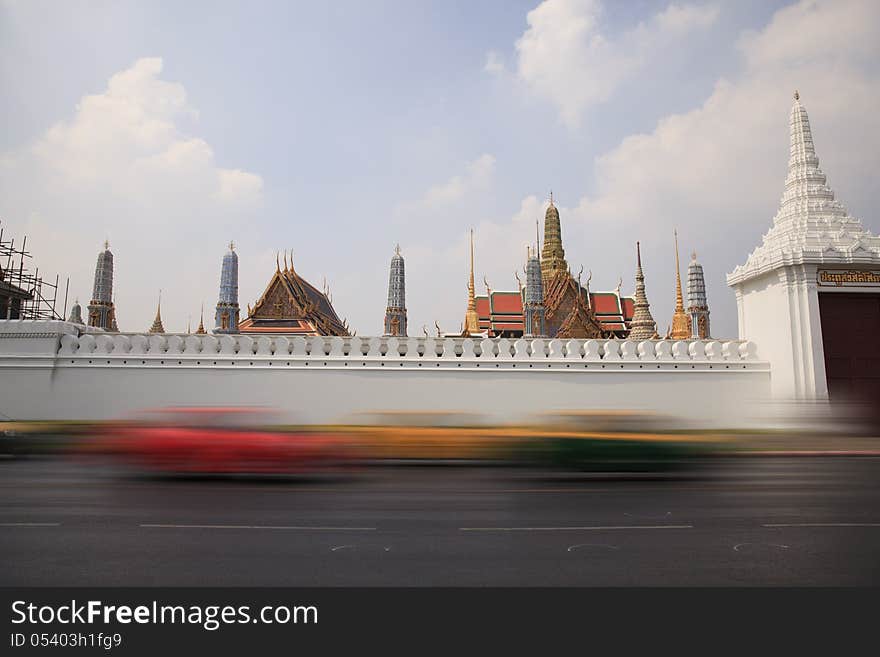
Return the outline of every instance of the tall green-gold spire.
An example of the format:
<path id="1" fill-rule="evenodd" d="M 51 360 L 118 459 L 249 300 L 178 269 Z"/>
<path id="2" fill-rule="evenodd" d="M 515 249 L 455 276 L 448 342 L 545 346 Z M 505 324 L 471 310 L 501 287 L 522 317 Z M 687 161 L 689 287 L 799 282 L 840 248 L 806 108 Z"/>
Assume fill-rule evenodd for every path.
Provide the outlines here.
<path id="1" fill-rule="evenodd" d="M 568 272 L 568 265 L 565 259 L 565 254 L 562 244 L 560 219 L 558 211 L 554 203 L 553 196 L 551 192 L 549 205 L 545 213 L 544 236 L 544 243 L 541 252 L 541 270 L 545 291 L 547 287 L 547 282 L 554 277 L 557 272 Z"/>

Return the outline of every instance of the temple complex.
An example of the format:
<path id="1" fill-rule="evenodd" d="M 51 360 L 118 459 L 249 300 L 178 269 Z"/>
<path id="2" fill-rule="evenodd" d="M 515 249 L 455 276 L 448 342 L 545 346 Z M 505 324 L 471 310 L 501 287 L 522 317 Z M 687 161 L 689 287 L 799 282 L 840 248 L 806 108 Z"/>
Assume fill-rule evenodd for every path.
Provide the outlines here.
<path id="1" fill-rule="evenodd" d="M 115 315 L 115 309 L 113 299 L 113 255 L 109 248 L 109 243 L 105 241 L 103 251 L 98 255 L 95 273 L 92 299 L 88 307 L 89 314 L 88 321 L 89 326 L 101 328 L 108 331 L 118 331 Z"/>
<path id="2" fill-rule="evenodd" d="M 320 291 L 299 275 L 293 265 L 291 253 L 290 263 L 285 251 L 283 269 L 276 255 L 276 270 L 272 276 L 264 292 L 253 307 L 248 304 L 248 316 L 238 324 L 239 333 L 252 334 L 272 334 L 340 336 L 349 336 L 348 324 L 340 319 L 332 305 L 328 290 Z"/>
<path id="3" fill-rule="evenodd" d="M 558 338 L 580 338 L 625 337 L 629 334 L 635 307 L 635 298 L 620 295 L 620 285 L 613 291 L 589 291 L 590 275 L 585 283 L 572 274 L 565 259 L 565 252 L 562 244 L 559 212 L 552 198 L 545 214 L 543 247 L 527 252 L 526 283 L 524 287 L 517 274 L 518 291 L 493 290 L 486 281 L 486 295 L 474 295 L 473 237 L 471 236 L 470 271 L 468 299 L 463 334 L 515 338 L 526 336 Z"/>

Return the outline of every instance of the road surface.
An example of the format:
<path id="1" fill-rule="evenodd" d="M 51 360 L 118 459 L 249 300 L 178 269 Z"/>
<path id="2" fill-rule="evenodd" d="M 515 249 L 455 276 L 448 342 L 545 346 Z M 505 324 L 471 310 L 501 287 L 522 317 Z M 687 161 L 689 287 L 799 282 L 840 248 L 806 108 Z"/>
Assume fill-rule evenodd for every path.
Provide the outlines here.
<path id="1" fill-rule="evenodd" d="M 880 585 L 880 457 L 753 457 L 731 458 L 697 474 L 649 477 L 570 476 L 508 468 L 406 466 L 369 469 L 342 479 L 158 479 L 134 476 L 107 465 L 63 459 L 0 461 L 0 582 L 4 585 L 138 585 L 430 586 L 829 585 Z"/>

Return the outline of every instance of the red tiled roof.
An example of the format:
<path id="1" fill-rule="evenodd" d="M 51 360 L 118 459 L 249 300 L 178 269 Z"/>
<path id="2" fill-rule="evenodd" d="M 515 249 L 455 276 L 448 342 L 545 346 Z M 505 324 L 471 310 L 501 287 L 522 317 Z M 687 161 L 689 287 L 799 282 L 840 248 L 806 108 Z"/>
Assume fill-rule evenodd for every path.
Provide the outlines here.
<path id="1" fill-rule="evenodd" d="M 631 320 L 633 316 L 634 312 L 634 299 L 631 297 L 623 297 L 622 301 L 624 313 L 624 318 L 627 320 Z"/>
<path id="2" fill-rule="evenodd" d="M 494 314 L 522 314 L 523 310 L 523 306 L 522 297 L 520 292 L 514 292 L 495 291 L 491 292 L 492 310 Z"/>
<path id="3" fill-rule="evenodd" d="M 489 298 L 486 296 L 476 296 L 475 299 L 476 310 L 479 317 L 481 318 L 488 317 L 490 313 L 490 309 Z"/>
<path id="4" fill-rule="evenodd" d="M 591 306 L 593 310 L 597 315 L 608 314 L 620 314 L 621 311 L 617 294 L 613 292 L 595 292 L 590 294 Z"/>

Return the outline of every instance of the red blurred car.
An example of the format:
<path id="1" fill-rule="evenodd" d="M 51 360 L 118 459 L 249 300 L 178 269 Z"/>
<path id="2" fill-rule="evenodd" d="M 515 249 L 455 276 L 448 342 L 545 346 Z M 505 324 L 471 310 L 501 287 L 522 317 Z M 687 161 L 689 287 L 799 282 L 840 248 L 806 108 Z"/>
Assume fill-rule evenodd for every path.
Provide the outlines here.
<path id="1" fill-rule="evenodd" d="M 144 412 L 140 418 L 107 426 L 104 431 L 104 445 L 110 453 L 133 465 L 160 472 L 195 473 L 273 473 L 282 474 L 323 471 L 342 465 L 347 458 L 346 441 L 339 435 L 301 431 L 293 432 L 278 428 L 275 415 L 267 409 L 253 408 L 175 407 Z"/>

